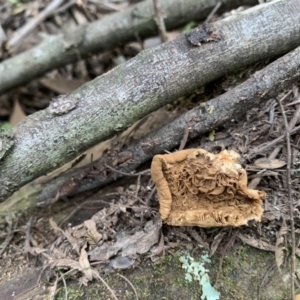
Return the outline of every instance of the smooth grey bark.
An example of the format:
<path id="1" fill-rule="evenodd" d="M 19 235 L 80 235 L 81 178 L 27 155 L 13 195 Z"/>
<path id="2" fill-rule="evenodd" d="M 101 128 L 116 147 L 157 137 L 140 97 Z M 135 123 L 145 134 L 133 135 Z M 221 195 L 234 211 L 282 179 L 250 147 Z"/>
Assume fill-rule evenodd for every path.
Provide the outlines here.
<path id="1" fill-rule="evenodd" d="M 157 26 L 154 20 L 153 0 L 148 0 L 133 6 L 126 10 L 113 14 L 93 23 L 79 27 L 75 30 L 64 35 L 50 36 L 44 40 L 41 44 L 34 48 L 19 55 L 7 60 L 0 64 L 0 94 L 11 89 L 28 82 L 33 79 L 38 77 L 50 70 L 75 61 L 86 56 L 90 53 L 110 49 L 124 43 L 136 40 L 138 35 L 142 38 L 157 33 Z M 165 23 L 168 31 L 181 26 L 192 20 L 204 20 L 219 0 L 161 0 L 161 8 L 165 16 Z M 258 0 L 223 0 L 222 5 L 219 11 L 225 11 L 243 5 L 253 5 L 257 4 Z"/>
<path id="2" fill-rule="evenodd" d="M 71 160 L 87 149 L 99 142 L 109 138 L 115 133 L 126 128 L 147 114 L 191 92 L 209 82 L 219 77 L 252 63 L 281 54 L 295 48 L 300 42 L 300 0 L 295 0 L 271 2 L 258 6 L 233 17 L 227 18 L 214 24 L 215 29 L 221 40 L 204 44 L 200 47 L 195 47 L 187 41 L 187 36 L 183 35 L 171 42 L 166 43 L 158 47 L 144 51 L 132 59 L 79 88 L 70 95 L 53 102 L 46 110 L 40 111 L 26 118 L 13 129 L 14 145 L 8 154 L 0 162 L 0 202 L 4 200 L 20 187 L 36 178 L 49 172 Z"/>
<path id="3" fill-rule="evenodd" d="M 123 177 L 121 173 L 113 172 L 104 165 L 110 165 L 119 171 L 128 173 L 135 170 L 143 164 L 150 160 L 155 154 L 161 154 L 166 150 L 170 151 L 179 145 L 184 134 L 185 128 L 189 128 L 189 139 L 200 136 L 209 131 L 217 128 L 227 122 L 233 119 L 238 120 L 244 117 L 247 111 L 254 107 L 262 107 L 270 98 L 275 97 L 292 84 L 300 80 L 300 46 L 293 51 L 278 59 L 263 69 L 257 72 L 244 82 L 238 86 L 219 96 L 205 103 L 205 106 L 197 107 L 185 113 L 170 123 L 123 148 L 120 153 L 111 158 L 111 155 L 105 155 L 98 160 L 84 167 L 71 170 L 43 185 L 39 187 L 40 191 L 36 196 L 36 200 L 39 206 L 47 205 L 47 200 L 55 197 L 57 192 L 63 186 L 70 186 L 73 182 L 77 186 L 72 190 L 70 194 L 75 194 L 89 190 L 98 187 L 102 187 L 118 178 Z M 130 154 L 131 160 L 125 165 L 120 165 L 116 164 L 117 158 L 122 153 Z"/>

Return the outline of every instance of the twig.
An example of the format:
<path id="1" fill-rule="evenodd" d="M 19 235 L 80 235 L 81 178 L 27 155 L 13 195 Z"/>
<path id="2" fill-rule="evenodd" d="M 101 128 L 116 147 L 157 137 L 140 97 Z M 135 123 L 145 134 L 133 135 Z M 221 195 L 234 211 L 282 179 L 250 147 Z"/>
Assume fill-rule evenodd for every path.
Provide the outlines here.
<path id="1" fill-rule="evenodd" d="M 99 279 L 106 287 L 110 292 L 115 300 L 119 300 L 118 299 L 113 291 L 103 278 L 98 274 L 99 273 L 94 271 L 96 270 L 92 270 L 95 277 Z"/>
<path id="2" fill-rule="evenodd" d="M 221 252 L 222 252 L 221 254 L 221 258 L 220 258 L 218 271 L 216 275 L 215 286 L 218 281 L 222 268 L 223 262 L 227 249 L 232 242 L 233 242 L 239 231 L 239 229 L 235 229 L 234 233 L 232 235 L 229 240 L 226 244 Z"/>
<path id="3" fill-rule="evenodd" d="M 89 203 L 95 204 L 96 203 L 102 204 L 104 205 L 108 205 L 110 204 L 102 200 L 88 200 L 82 203 L 78 206 L 67 216 L 62 220 L 58 226 L 61 227 L 73 216 L 79 211 L 86 205 Z"/>
<path id="4" fill-rule="evenodd" d="M 254 189 L 255 189 L 260 182 L 262 178 L 263 177 L 257 177 L 253 179 L 252 179 L 250 183 L 248 184 L 249 188 Z M 276 147 L 268 157 L 268 159 L 274 159 L 278 154 L 282 147 L 283 146 L 280 146 Z"/>
<path id="5" fill-rule="evenodd" d="M 146 201 L 146 206 L 149 206 L 150 201 L 154 194 L 156 190 L 156 187 L 153 187 L 149 195 L 147 196 Z"/>
<path id="6" fill-rule="evenodd" d="M 300 117 L 300 105 L 298 105 L 294 114 L 292 118 L 289 123 L 289 130 L 293 129 L 298 121 Z M 300 102 L 300 98 L 299 96 L 299 100 Z"/>
<path id="7" fill-rule="evenodd" d="M 137 300 L 139 300 L 137 292 L 134 286 L 129 279 L 128 279 L 124 276 L 118 273 L 117 274 L 117 275 L 124 279 L 124 280 L 128 282 L 128 283 L 132 288 L 135 294 Z"/>
<path id="8" fill-rule="evenodd" d="M 262 289 L 264 285 L 264 283 L 266 279 L 269 274 L 273 269 L 276 265 L 276 262 L 272 264 L 269 268 L 265 274 L 261 283 L 258 290 L 258 298 L 257 296 L 258 300 L 262 299 L 261 298 L 261 295 Z"/>
<path id="9" fill-rule="evenodd" d="M 215 6 L 208 16 L 205 21 L 205 23 L 208 23 L 216 12 L 220 7 L 222 5 L 222 1 L 219 1 Z"/>
<path id="10" fill-rule="evenodd" d="M 62 280 L 64 285 L 65 291 L 65 299 L 68 300 L 68 291 L 65 279 L 64 275 L 62 275 Z"/>
<path id="11" fill-rule="evenodd" d="M 48 297 L 49 300 L 53 300 L 55 299 L 55 295 L 57 290 L 58 278 L 57 274 L 56 277 L 56 278 L 54 283 L 50 291 L 50 293 Z"/>
<path id="12" fill-rule="evenodd" d="M 30 240 L 30 233 L 32 222 L 32 218 L 31 216 L 26 224 L 26 231 L 25 248 L 25 252 L 28 253 L 32 253 L 31 249 Z"/>
<path id="13" fill-rule="evenodd" d="M 289 126 L 283 105 L 282 106 L 282 101 L 278 100 L 277 102 L 280 108 L 284 122 L 286 133 L 287 154 L 286 179 L 288 187 L 288 199 L 289 203 L 290 221 L 292 240 L 292 246 L 291 267 L 291 299 L 294 299 L 295 295 L 295 233 L 294 222 L 293 207 L 294 209 L 293 202 L 291 184 L 291 175 L 290 171 L 291 167 L 291 154 L 290 135 L 290 131 Z"/>
<path id="14" fill-rule="evenodd" d="M 57 9 L 56 9 L 55 13 L 58 14 L 63 12 L 69 8 L 76 3 L 76 0 L 69 0 L 69 2 L 68 2 L 62 6 Z"/>
<path id="15" fill-rule="evenodd" d="M 26 36 L 40 23 L 44 20 L 56 10 L 65 0 L 53 0 L 39 15 L 24 25 L 24 26 L 17 30 L 16 34 L 7 42 L 7 47 L 10 48 L 16 45 L 17 44 Z"/>
<path id="16" fill-rule="evenodd" d="M 1 22 L 0 25 L 0 50 L 2 46 L 2 45 L 6 40 L 7 38 L 5 33 L 2 27 Z"/>
<path id="17" fill-rule="evenodd" d="M 118 192 L 115 194 L 123 195 L 129 197 L 133 197 L 144 205 L 146 206 L 147 205 L 141 198 L 134 194 L 130 194 L 123 192 Z"/>
<path id="18" fill-rule="evenodd" d="M 265 143 L 255 148 L 253 148 L 252 153 L 251 153 L 248 155 L 247 156 L 248 159 L 253 158 L 256 154 L 261 153 L 270 148 L 278 143 L 283 141 L 285 137 L 285 134 L 282 135 L 270 142 Z M 288 132 L 291 134 L 293 134 L 300 130 L 300 126 L 298 126 Z"/>
<path id="19" fill-rule="evenodd" d="M 179 149 L 179 150 L 183 150 L 185 147 L 188 139 L 189 133 L 189 128 L 187 127 L 185 127 L 183 137 L 180 144 Z"/>
<path id="20" fill-rule="evenodd" d="M 297 122 L 300 116 L 300 105 L 298 105 L 296 110 L 292 118 L 289 123 L 289 130 L 291 131 L 293 129 Z M 282 147 L 283 146 L 277 146 L 268 157 L 269 159 L 273 159 L 277 156 L 280 151 Z M 249 184 L 249 188 L 255 189 L 258 184 L 260 183 L 261 179 L 261 177 L 257 178 L 254 178 Z M 281 98 L 281 102 L 285 99 L 287 95 L 289 95 L 292 90 L 290 90 L 289 93 L 286 94 L 282 100 Z M 294 91 L 294 96 L 298 97 L 298 92 Z"/>
<path id="21" fill-rule="evenodd" d="M 135 194 L 135 196 L 139 196 L 138 195 L 141 185 L 141 175 L 139 175 L 137 179 L 136 189 Z"/>
<path id="22" fill-rule="evenodd" d="M 10 216 L 8 216 L 6 217 L 6 221 L 8 224 L 8 232 L 4 235 L 6 235 L 6 237 L 4 241 L 0 246 L 0 257 L 10 243 L 10 242 L 13 238 L 15 231 L 16 233 L 17 222 L 13 223 L 14 219 Z"/>
<path id="23" fill-rule="evenodd" d="M 128 176 L 132 176 L 134 177 L 142 175 L 150 175 L 150 173 L 149 169 L 136 173 L 133 174 L 120 171 L 106 164 L 105 165 L 106 167 L 111 170 L 122 175 Z"/>
<path id="24" fill-rule="evenodd" d="M 155 20 L 158 27 L 159 32 L 160 36 L 162 42 L 167 42 L 168 40 L 167 34 L 166 31 L 165 23 L 163 17 L 163 15 L 161 9 L 160 0 L 153 0 L 154 9 L 155 13 Z"/>

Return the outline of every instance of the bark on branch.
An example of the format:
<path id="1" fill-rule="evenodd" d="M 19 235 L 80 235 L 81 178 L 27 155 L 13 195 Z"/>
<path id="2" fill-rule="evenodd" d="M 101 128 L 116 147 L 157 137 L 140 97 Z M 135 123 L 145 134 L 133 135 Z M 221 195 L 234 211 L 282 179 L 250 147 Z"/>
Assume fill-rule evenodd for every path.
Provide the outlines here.
<path id="1" fill-rule="evenodd" d="M 219 77 L 254 62 L 287 52 L 299 45 L 300 35 L 300 0 L 288 0 L 268 3 L 245 12 L 237 16 L 225 19 L 214 24 L 214 29 L 220 39 L 216 42 L 203 44 L 200 48 L 193 46 L 184 35 L 171 42 L 165 43 L 159 47 L 141 52 L 137 57 L 123 64 L 106 74 L 90 82 L 66 97 L 57 99 L 46 110 L 38 112 L 28 117 L 13 129 L 14 145 L 12 149 L 0 162 L 0 201 L 3 201 L 21 186 L 71 160 L 93 145 L 110 137 L 117 131 L 126 128 L 145 115 Z"/>
<path id="2" fill-rule="evenodd" d="M 144 37 L 157 33 L 157 26 L 154 20 L 153 0 L 147 0 L 128 9 L 118 13 L 113 14 L 93 23 L 79 27 L 74 31 L 64 35 L 50 36 L 44 40 L 41 44 L 30 50 L 5 61 L 0 64 L 0 94 L 27 82 L 42 75 L 53 68 L 57 68 L 86 56 L 90 53 L 110 49 L 124 43 L 136 40 L 137 36 Z M 166 28 L 170 30 L 181 26 L 192 20 L 204 20 L 219 0 L 162 0 L 161 7 L 164 12 Z M 257 4 L 257 0 L 223 0 L 220 10 L 226 10 L 231 9 L 240 5 L 253 5 Z"/>
<path id="3" fill-rule="evenodd" d="M 284 89 L 295 82 L 300 79 L 300 47 L 281 58 L 255 74 L 241 85 L 236 87 L 224 94 L 207 102 L 204 108 L 196 107 L 160 129 L 129 145 L 120 152 L 104 156 L 93 163 L 85 167 L 71 170 L 45 183 L 33 183 L 25 187 L 15 194 L 7 201 L 0 204 L 0 226 L 5 220 L 5 215 L 13 213 L 17 214 L 26 207 L 33 207 L 37 202 L 39 206 L 46 205 L 49 200 L 55 198 L 58 191 L 64 196 L 75 194 L 108 184 L 118 178 L 122 177 L 122 174 L 113 172 L 104 165 L 112 166 L 119 171 L 124 172 L 130 172 L 136 169 L 141 165 L 149 160 L 156 154 L 162 153 L 166 150 L 170 150 L 179 145 L 186 128 L 190 130 L 189 138 L 193 138 L 215 128 L 232 119 L 237 117 L 242 118 L 246 111 L 252 107 L 263 105 L 268 99 L 279 94 L 283 88 Z M 118 165 L 119 162 L 118 157 L 124 157 L 122 153 L 132 158 L 124 165 Z M 299 131 L 299 125 L 295 130 Z M 210 113 L 213 106 L 213 113 Z M 291 135 L 295 132 L 291 130 Z"/>
<path id="4" fill-rule="evenodd" d="M 124 152 L 131 157 L 130 162 L 124 165 L 112 165 L 118 171 L 127 173 L 135 170 L 143 164 L 150 160 L 155 154 L 161 154 L 166 150 L 170 151 L 179 145 L 184 134 L 185 128 L 189 128 L 189 139 L 194 138 L 214 129 L 233 119 L 241 119 L 249 109 L 254 107 L 263 106 L 265 102 L 281 93 L 287 87 L 300 80 L 300 46 L 293 51 L 277 60 L 260 71 L 256 73 L 243 83 L 218 97 L 206 102 L 205 106 L 195 108 L 182 115 L 165 126 L 149 134 L 143 138 L 123 148 L 119 154 L 113 156 L 107 155 L 85 167 L 71 170 L 42 186 L 39 194 L 35 197 L 38 205 L 43 206 L 50 198 L 54 198 L 61 187 L 70 185 L 72 182 L 76 184 L 70 194 L 74 194 L 98 187 L 102 187 L 118 178 L 123 177 L 121 173 L 112 172 L 104 166 L 110 164 L 119 160 L 115 158 Z"/>

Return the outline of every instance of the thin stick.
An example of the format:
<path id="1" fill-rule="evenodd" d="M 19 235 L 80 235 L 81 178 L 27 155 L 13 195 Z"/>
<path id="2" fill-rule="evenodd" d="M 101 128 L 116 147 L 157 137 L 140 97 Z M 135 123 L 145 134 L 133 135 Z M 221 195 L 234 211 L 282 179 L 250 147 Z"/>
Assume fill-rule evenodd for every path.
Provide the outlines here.
<path id="1" fill-rule="evenodd" d="M 253 148 L 252 153 L 249 154 L 247 158 L 249 159 L 253 157 L 256 154 L 261 153 L 275 145 L 280 142 L 283 141 L 286 135 L 284 134 L 270 142 L 266 143 L 263 144 L 255 148 Z M 300 130 L 300 126 L 297 126 L 292 130 L 288 133 L 293 134 Z"/>
<path id="2" fill-rule="evenodd" d="M 132 288 L 135 294 L 137 300 L 139 300 L 137 292 L 134 286 L 129 279 L 128 279 L 124 276 L 118 273 L 117 274 L 117 275 L 124 279 L 124 280 L 128 282 L 128 283 Z"/>
<path id="3" fill-rule="evenodd" d="M 255 189 L 260 182 L 262 178 L 263 177 L 257 177 L 253 179 L 252 179 L 248 186 L 249 188 L 254 189 Z M 280 146 L 276 147 L 268 157 L 268 159 L 274 159 L 278 154 L 282 147 L 283 146 Z"/>
<path id="4" fill-rule="evenodd" d="M 10 48 L 16 45 L 17 44 L 26 36 L 39 24 L 43 21 L 57 9 L 65 0 L 53 0 L 39 15 L 24 25 L 24 26 L 17 30 L 16 34 L 7 42 L 7 47 Z"/>
<path id="5" fill-rule="evenodd" d="M 146 201 L 146 206 L 149 206 L 151 198 L 152 198 L 156 190 L 156 187 L 153 187 L 149 195 L 147 196 Z"/>
<path id="6" fill-rule="evenodd" d="M 288 199 L 289 203 L 290 221 L 292 240 L 292 246 L 291 267 L 291 299 L 295 299 L 295 243 L 295 231 L 294 224 L 293 207 L 294 209 L 292 196 L 291 181 L 291 175 L 290 171 L 291 167 L 291 152 L 290 135 L 290 131 L 287 119 L 284 108 L 282 104 L 282 100 L 277 100 L 277 102 L 280 108 L 283 117 L 286 133 L 287 155 L 287 162 L 286 171 L 287 175 L 286 179 L 288 187 Z"/>
<path id="7" fill-rule="evenodd" d="M 220 274 L 221 274 L 223 262 L 227 249 L 232 242 L 233 242 L 237 235 L 239 231 L 237 228 L 233 233 L 229 240 L 226 244 L 221 252 L 221 258 L 220 258 L 218 271 L 216 275 L 215 285 L 216 285 L 219 279 Z"/>
<path id="8" fill-rule="evenodd" d="M 62 276 L 62 280 L 64 285 L 65 291 L 65 299 L 68 300 L 68 291 L 66 283 L 65 278 L 66 277 Z"/>
<path id="9" fill-rule="evenodd" d="M 215 6 L 208 16 L 205 21 L 205 23 L 208 23 L 216 12 L 220 7 L 222 3 L 222 1 L 219 1 Z"/>
<path id="10" fill-rule="evenodd" d="M 300 116 L 300 105 L 298 105 L 296 110 L 292 118 L 289 123 L 289 130 L 292 130 L 296 124 Z M 255 189 L 256 187 L 260 182 L 261 180 L 261 176 L 260 178 L 256 178 L 252 180 L 249 184 L 249 188 Z M 274 159 L 278 154 L 282 147 L 283 146 L 277 146 L 269 156 L 268 158 L 270 159 Z"/>
<path id="11" fill-rule="evenodd" d="M 266 279 L 269 274 L 273 269 L 276 265 L 276 262 L 272 264 L 269 268 L 265 274 L 261 283 L 259 287 L 258 294 L 258 300 L 261 300 L 261 295 L 262 289 L 264 285 L 264 283 Z"/>
<path id="12" fill-rule="evenodd" d="M 82 203 L 78 206 L 68 215 L 59 223 L 58 227 L 62 227 L 67 221 L 79 211 L 86 205 L 89 203 L 94 204 L 98 204 L 109 205 L 109 204 L 102 200 L 88 200 Z"/>
<path id="13" fill-rule="evenodd" d="M 160 2 L 159 0 L 153 0 L 154 9 L 155 13 L 155 20 L 158 27 L 159 32 L 160 36 L 162 42 L 167 42 L 168 40 L 167 34 L 166 33 L 166 29 L 162 13 L 161 9 Z"/>
<path id="14" fill-rule="evenodd" d="M 188 139 L 189 133 L 189 128 L 187 127 L 185 127 L 183 137 L 180 144 L 179 149 L 179 150 L 183 150 L 185 147 Z"/>
<path id="15" fill-rule="evenodd" d="M 118 170 L 106 164 L 105 163 L 105 167 L 106 167 L 111 170 L 122 175 L 128 176 L 132 176 L 134 177 L 142 175 L 150 175 L 149 169 L 142 171 L 138 173 L 130 174 L 132 173 L 126 173 Z"/>
<path id="16" fill-rule="evenodd" d="M 29 253 L 34 254 L 31 251 L 30 238 L 30 234 L 32 223 L 32 218 L 33 220 L 32 216 L 31 216 L 26 224 L 26 234 L 25 245 L 25 249 L 26 253 Z"/>
<path id="17" fill-rule="evenodd" d="M 10 216 L 9 215 L 6 219 L 6 221 L 8 224 L 8 232 L 6 233 L 5 234 L 6 237 L 4 241 L 0 246 L 0 258 L 1 256 L 7 247 L 10 243 L 14 236 L 14 232 L 16 232 L 17 222 L 17 221 Z"/>
<path id="18" fill-rule="evenodd" d="M 93 271 L 93 275 L 101 281 L 106 287 L 110 292 L 115 300 L 119 300 L 118 299 L 116 296 L 114 292 L 102 277 L 94 270 L 91 271 Z"/>

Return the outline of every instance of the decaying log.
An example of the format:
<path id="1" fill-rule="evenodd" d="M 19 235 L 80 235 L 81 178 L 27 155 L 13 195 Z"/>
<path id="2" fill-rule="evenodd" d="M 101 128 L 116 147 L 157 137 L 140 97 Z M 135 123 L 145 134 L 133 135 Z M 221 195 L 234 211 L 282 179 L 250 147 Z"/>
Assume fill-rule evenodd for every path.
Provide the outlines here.
<path id="1" fill-rule="evenodd" d="M 101 51 L 113 48 L 124 43 L 137 40 L 137 35 L 141 38 L 153 35 L 157 33 L 157 26 L 154 20 L 153 0 L 148 0 L 132 6 L 124 11 L 113 14 L 90 24 L 78 27 L 75 31 L 61 35 L 46 37 L 41 44 L 30 50 L 5 61 L 0 64 L 0 94 L 25 83 L 44 74 L 52 69 L 60 67 L 86 56 L 93 52 Z M 161 7 L 165 17 L 164 21 L 168 30 L 174 29 L 184 25 L 191 20 L 204 20 L 219 0 L 162 0 Z M 241 5 L 254 5 L 258 3 L 254 0 L 223 0 L 218 12 L 227 11 Z"/>
<path id="2" fill-rule="evenodd" d="M 296 0 L 270 2 L 244 12 L 239 15 L 222 20 L 202 28 L 199 39 L 199 29 L 195 29 L 188 35 L 183 35 L 173 41 L 152 49 L 141 52 L 138 56 L 90 82 L 69 95 L 56 98 L 46 110 L 38 112 L 26 118 L 14 128 L 11 134 L 14 144 L 0 162 L 0 201 L 3 201 L 21 186 L 71 160 L 93 145 L 108 138 L 118 131 L 123 130 L 147 114 L 189 93 L 215 79 L 249 64 L 287 52 L 299 45 L 300 35 L 300 2 Z M 235 101 L 243 103 L 252 91 L 244 90 L 241 97 Z M 223 118 L 215 119 L 212 113 L 210 127 L 215 127 Z M 222 108 L 226 117 L 233 100 Z M 195 124 L 201 121 L 202 114 L 199 108 Z M 241 110 L 240 106 L 234 106 L 233 110 Z M 207 118 L 201 126 L 209 123 Z M 263 88 L 263 93 L 268 94 L 268 90 Z M 202 41 L 202 46 L 195 45 Z M 215 41 L 205 43 L 211 39 Z M 281 68 L 285 68 L 286 63 Z M 215 106 L 216 110 L 219 102 Z"/>

